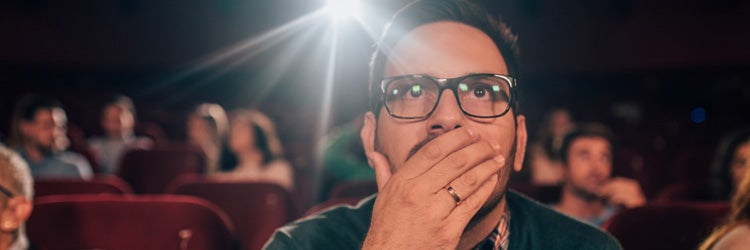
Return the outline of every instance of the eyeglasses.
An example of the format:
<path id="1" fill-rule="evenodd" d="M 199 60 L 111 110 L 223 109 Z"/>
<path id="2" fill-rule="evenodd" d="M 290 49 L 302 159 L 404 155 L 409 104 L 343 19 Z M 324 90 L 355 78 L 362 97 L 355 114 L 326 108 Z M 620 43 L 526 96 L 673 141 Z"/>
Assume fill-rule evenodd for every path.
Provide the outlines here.
<path id="1" fill-rule="evenodd" d="M 479 118 L 495 118 L 505 115 L 511 108 L 513 102 L 516 80 L 509 76 L 494 74 L 471 74 L 464 76 L 446 79 L 433 77 L 425 75 L 405 75 L 386 78 L 381 81 L 381 100 L 385 105 L 388 114 L 395 118 L 406 119 L 422 119 L 430 116 L 437 106 L 444 89 L 452 90 L 462 112 L 467 115 Z"/>
<path id="2" fill-rule="evenodd" d="M 0 185 L 0 193 L 2 193 L 6 195 L 6 196 L 11 198 L 15 196 L 15 194 L 6 188 L 2 185 Z"/>

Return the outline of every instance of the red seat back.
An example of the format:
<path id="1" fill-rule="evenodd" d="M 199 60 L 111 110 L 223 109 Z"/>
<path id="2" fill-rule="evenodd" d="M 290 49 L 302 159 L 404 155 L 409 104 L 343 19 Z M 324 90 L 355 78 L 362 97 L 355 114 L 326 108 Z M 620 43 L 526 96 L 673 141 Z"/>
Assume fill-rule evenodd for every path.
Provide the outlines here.
<path id="1" fill-rule="evenodd" d="M 168 184 L 181 175 L 186 174 L 200 174 L 204 172 L 206 167 L 205 157 L 203 153 L 197 148 L 186 146 L 171 146 L 149 150 L 133 150 L 126 153 L 122 158 L 118 172 L 119 176 L 132 186 L 134 193 L 141 194 L 155 194 L 164 192 Z"/>
<path id="2" fill-rule="evenodd" d="M 144 136 L 150 138 L 158 148 L 160 146 L 165 146 L 169 144 L 169 141 L 167 136 L 163 129 L 157 123 L 151 122 L 146 122 L 140 121 L 135 125 L 134 130 L 135 134 L 139 136 Z"/>
<path id="3" fill-rule="evenodd" d="M 97 176 L 90 180 L 64 179 L 43 178 L 34 180 L 34 196 L 37 197 L 52 195 L 71 194 L 131 194 L 132 192 L 129 186 L 120 178 L 113 176 Z"/>
<path id="4" fill-rule="evenodd" d="M 193 197 L 169 195 L 149 196 L 87 195 L 60 195 L 43 197 L 35 201 L 34 211 L 28 221 L 27 230 L 30 241 L 40 249 L 183 249 L 233 249 L 233 232 L 231 224 L 221 210 L 206 201 Z"/>
<path id="5" fill-rule="evenodd" d="M 276 229 L 284 225 L 293 218 L 293 210 L 290 195 L 285 189 L 275 184 L 254 182 L 225 182 L 192 176 L 184 176 L 176 181 L 169 189 L 169 193 L 197 196 L 212 202 L 225 211 L 231 219 L 237 230 L 238 237 L 244 249 L 261 249 Z"/>
<path id="6" fill-rule="evenodd" d="M 709 203 L 688 203 L 654 204 L 622 211 L 614 216 L 602 227 L 617 238 L 625 249 L 696 249 L 701 241 L 706 238 L 715 227 L 719 225 L 729 211 L 729 204 L 722 202 L 713 202 Z"/>

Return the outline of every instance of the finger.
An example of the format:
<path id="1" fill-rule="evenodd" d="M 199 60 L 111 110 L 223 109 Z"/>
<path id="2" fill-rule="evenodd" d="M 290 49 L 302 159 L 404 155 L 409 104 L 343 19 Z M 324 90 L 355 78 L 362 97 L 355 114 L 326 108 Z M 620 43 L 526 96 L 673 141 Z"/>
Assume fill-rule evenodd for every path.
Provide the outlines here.
<path id="1" fill-rule="evenodd" d="M 405 162 L 404 166 L 409 166 L 399 170 L 404 178 L 411 179 L 422 174 L 448 155 L 469 145 L 478 139 L 478 135 L 467 127 L 456 129 L 439 136 L 425 145 L 409 159 Z"/>
<path id="2" fill-rule="evenodd" d="M 617 191 L 619 188 L 619 182 L 613 181 L 608 181 L 600 187 L 597 193 L 601 196 L 604 197 L 609 197 L 617 193 Z"/>
<path id="3" fill-rule="evenodd" d="M 376 181 L 378 186 L 378 190 L 383 190 L 383 186 L 387 183 L 390 178 L 392 174 L 390 165 L 387 159 L 381 154 L 377 152 L 371 152 L 366 155 L 375 172 Z"/>
<path id="4" fill-rule="evenodd" d="M 460 232 L 464 229 L 472 218 L 487 201 L 492 194 L 498 182 L 498 174 L 494 174 L 486 181 L 480 187 L 473 195 L 466 197 L 450 214 L 446 219 L 448 223 L 447 230 L 457 230 Z"/>
<path id="5" fill-rule="evenodd" d="M 505 164 L 503 156 L 500 156 L 486 161 L 474 167 L 449 183 L 446 187 L 452 187 L 456 195 L 463 200 L 474 195 L 488 179 L 492 178 L 492 176 L 498 174 L 500 170 Z M 441 210 L 444 214 L 448 214 L 455 208 L 456 203 L 451 194 L 443 189 L 442 189 L 435 193 L 441 204 L 435 208 Z M 445 198 L 446 195 L 450 198 Z"/>
<path id="6" fill-rule="evenodd" d="M 484 171 L 485 175 L 466 175 L 464 174 L 486 161 L 494 158 L 495 165 L 503 164 L 505 158 L 499 154 L 499 146 L 494 146 L 486 141 L 478 141 L 468 146 L 449 155 L 439 162 L 433 167 L 414 179 L 416 181 L 425 180 L 422 182 L 427 183 L 426 188 L 434 193 L 444 188 L 450 183 L 458 178 L 468 185 L 478 185 L 492 174 L 494 171 Z M 488 168 L 495 169 L 499 169 L 499 166 L 485 166 Z"/>

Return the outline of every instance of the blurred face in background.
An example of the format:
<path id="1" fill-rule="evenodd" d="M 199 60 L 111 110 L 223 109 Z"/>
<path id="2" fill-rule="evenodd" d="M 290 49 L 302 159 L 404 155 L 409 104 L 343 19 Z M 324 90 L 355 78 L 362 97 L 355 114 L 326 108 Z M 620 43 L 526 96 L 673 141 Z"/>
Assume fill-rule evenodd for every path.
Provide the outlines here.
<path id="1" fill-rule="evenodd" d="M 612 162 L 611 145 L 605 138 L 597 137 L 581 137 L 576 139 L 572 142 L 568 152 L 568 161 L 565 168 L 566 180 L 566 185 L 573 189 L 574 193 L 587 200 L 599 198 L 597 194 L 599 190 L 610 177 L 612 170 Z"/>
<path id="2" fill-rule="evenodd" d="M 108 105 L 104 110 L 102 116 L 101 124 L 104 131 L 108 137 L 113 138 L 121 138 L 127 135 L 132 134 L 135 124 L 134 116 L 128 109 L 123 107 L 119 105 Z"/>
<path id="3" fill-rule="evenodd" d="M 29 146 L 35 147 L 44 152 L 51 152 L 64 149 L 67 147 L 69 142 L 66 135 L 67 129 L 67 117 L 64 110 L 57 108 L 51 109 L 39 109 L 36 113 L 33 121 L 21 121 L 21 131 L 23 135 L 25 143 Z"/>
<path id="4" fill-rule="evenodd" d="M 231 120 L 230 124 L 229 141 L 229 145 L 231 150 L 236 153 L 243 152 L 250 150 L 255 148 L 255 132 L 251 123 L 245 119 L 240 118 L 236 118 Z"/>
<path id="5" fill-rule="evenodd" d="M 188 141 L 200 145 L 213 144 L 217 143 L 217 135 L 214 128 L 209 122 L 202 118 L 198 116 L 190 116 L 189 120 L 188 118 L 187 129 Z"/>
<path id="6" fill-rule="evenodd" d="M 747 163 L 750 158 L 750 142 L 744 142 L 737 146 L 734 153 L 734 156 L 731 162 L 731 168 L 730 168 L 733 184 L 734 188 L 735 187 L 739 186 L 740 182 L 743 177 Z"/>

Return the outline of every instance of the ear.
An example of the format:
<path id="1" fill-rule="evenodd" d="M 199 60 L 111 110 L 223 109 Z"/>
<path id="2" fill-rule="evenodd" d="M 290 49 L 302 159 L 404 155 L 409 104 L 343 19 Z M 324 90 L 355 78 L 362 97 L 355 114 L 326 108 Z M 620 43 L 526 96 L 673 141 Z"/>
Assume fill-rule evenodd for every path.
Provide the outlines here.
<path id="1" fill-rule="evenodd" d="M 363 126 L 360 133 L 361 140 L 366 154 L 368 154 L 375 151 L 375 134 L 377 123 L 377 118 L 372 112 L 368 111 L 364 116 Z M 369 162 L 370 166 L 373 167 L 372 162 Z"/>
<path id="2" fill-rule="evenodd" d="M 32 209 L 32 204 L 29 200 L 21 196 L 17 196 L 9 199 L 5 208 L 0 215 L 0 219 L 3 223 L 0 223 L 0 229 L 4 232 L 14 232 L 27 220 L 31 213 Z"/>
<path id="3" fill-rule="evenodd" d="M 371 112 L 367 112 L 365 115 L 363 127 L 360 134 L 364 149 L 368 159 L 368 163 L 375 172 L 376 182 L 378 186 L 378 190 L 382 190 L 392 175 L 391 168 L 387 158 L 380 153 L 376 151 L 375 140 L 376 135 L 377 117 Z"/>
<path id="4" fill-rule="evenodd" d="M 516 120 L 517 125 L 516 126 L 516 150 L 515 154 L 514 170 L 517 172 L 522 170 L 523 164 L 527 143 L 527 131 L 525 123 L 525 116 L 521 115 L 517 115 Z"/>

